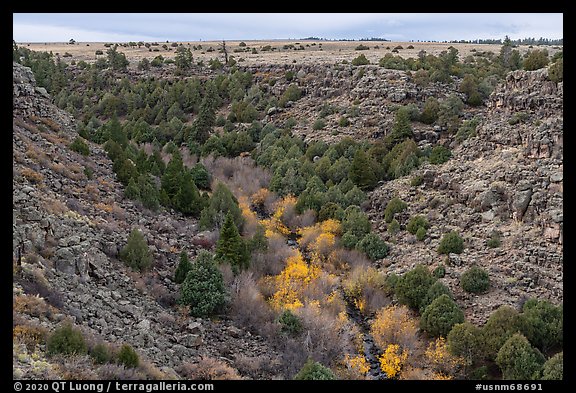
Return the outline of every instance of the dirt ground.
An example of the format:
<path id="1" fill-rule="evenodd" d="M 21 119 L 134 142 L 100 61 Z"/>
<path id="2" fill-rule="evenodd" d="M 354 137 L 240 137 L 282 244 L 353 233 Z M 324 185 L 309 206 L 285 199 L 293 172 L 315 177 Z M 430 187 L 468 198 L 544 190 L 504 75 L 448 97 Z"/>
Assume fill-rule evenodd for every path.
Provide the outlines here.
<path id="1" fill-rule="evenodd" d="M 303 40 L 279 41 L 255 41 L 245 40 L 246 46 L 239 46 L 241 41 L 226 41 L 226 46 L 229 54 L 242 63 L 247 64 L 285 64 L 292 63 L 303 64 L 326 63 L 339 63 L 345 60 L 350 61 L 360 54 L 364 54 L 372 64 L 376 64 L 387 53 L 401 56 L 405 58 L 416 57 L 422 49 L 429 54 L 437 55 L 446 50 L 451 46 L 457 48 L 462 59 L 476 51 L 490 51 L 498 55 L 501 46 L 496 44 L 463 44 L 428 42 L 338 41 L 307 41 Z M 36 51 L 51 51 L 55 54 L 59 54 L 62 60 L 67 61 L 71 60 L 93 62 L 99 57 L 104 57 L 108 48 L 101 42 L 78 42 L 72 45 L 65 43 L 17 43 Z M 128 59 L 133 62 L 137 62 L 144 58 L 151 60 L 158 55 L 168 58 L 174 58 L 176 52 L 171 43 L 159 42 L 155 45 L 150 47 L 151 51 L 144 46 L 139 48 L 119 45 L 119 51 L 125 53 Z M 219 53 L 222 42 L 216 41 L 194 42 L 177 42 L 191 48 L 195 61 L 207 61 L 214 58 L 219 58 L 223 62 L 223 54 Z M 550 56 L 563 48 L 559 46 L 548 47 Z M 527 46 L 519 46 L 522 55 L 531 48 Z M 371 48 L 367 50 L 354 50 L 360 44 Z M 402 46 L 396 54 L 391 51 L 398 46 Z M 262 51 L 268 45 L 275 50 Z M 104 55 L 95 55 L 96 50 L 101 50 Z M 63 57 L 65 53 L 70 53 L 72 57 Z M 304 50 L 293 50 L 299 47 L 304 46 Z M 256 49 L 256 54 L 252 53 L 252 48 Z M 168 49 L 164 49 L 162 45 L 166 45 Z"/>

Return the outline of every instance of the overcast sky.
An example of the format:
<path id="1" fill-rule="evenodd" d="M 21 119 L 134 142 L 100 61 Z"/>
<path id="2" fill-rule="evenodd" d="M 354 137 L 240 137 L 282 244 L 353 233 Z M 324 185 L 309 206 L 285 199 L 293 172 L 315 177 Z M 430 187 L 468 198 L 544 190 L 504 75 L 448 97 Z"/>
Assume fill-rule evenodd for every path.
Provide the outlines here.
<path id="1" fill-rule="evenodd" d="M 266 13 L 218 13 L 175 14 L 165 13 L 154 14 L 146 13 L 100 13 L 96 14 L 58 13 L 43 14 L 33 13 L 14 13 L 13 18 L 13 39 L 17 42 L 63 42 L 72 39 L 82 42 L 169 41 L 278 39 L 298 39 L 311 36 L 332 39 L 357 39 L 371 37 L 387 38 L 394 41 L 429 40 L 439 41 L 502 38 L 507 35 L 513 39 L 531 37 L 556 39 L 563 38 L 563 13 L 533 13 L 505 14 L 501 13 L 397 14 L 367 13 L 294 14 Z"/>

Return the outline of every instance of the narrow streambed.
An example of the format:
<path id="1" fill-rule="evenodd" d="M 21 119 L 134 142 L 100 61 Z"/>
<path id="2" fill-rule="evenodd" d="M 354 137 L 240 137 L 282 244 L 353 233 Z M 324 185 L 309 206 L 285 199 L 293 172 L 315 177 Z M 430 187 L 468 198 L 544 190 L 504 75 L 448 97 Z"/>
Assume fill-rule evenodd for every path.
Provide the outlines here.
<path id="1" fill-rule="evenodd" d="M 387 377 L 385 373 L 380 370 L 380 363 L 378 359 L 379 352 L 370 333 L 369 325 L 368 324 L 354 303 L 342 290 L 342 294 L 346 304 L 346 311 L 348 316 L 359 328 L 362 334 L 363 348 L 364 353 L 363 354 L 370 367 L 370 369 L 367 374 L 372 379 L 380 380 L 387 379 Z"/>
<path id="2" fill-rule="evenodd" d="M 379 351 L 375 344 L 368 324 L 360 311 L 351 299 L 346 296 L 342 287 L 340 287 L 346 306 L 346 312 L 350 320 L 358 326 L 362 335 L 363 347 L 363 354 L 370 367 L 367 376 L 373 380 L 382 380 L 387 379 L 386 373 L 382 372 L 380 368 L 380 363 L 378 359 Z M 289 247 L 293 249 L 298 249 L 298 240 L 301 236 L 294 231 L 284 236 Z M 254 209 L 254 206 L 250 206 L 261 220 L 270 216 L 262 209 Z M 304 260 L 308 263 L 310 263 L 309 255 L 303 254 Z"/>

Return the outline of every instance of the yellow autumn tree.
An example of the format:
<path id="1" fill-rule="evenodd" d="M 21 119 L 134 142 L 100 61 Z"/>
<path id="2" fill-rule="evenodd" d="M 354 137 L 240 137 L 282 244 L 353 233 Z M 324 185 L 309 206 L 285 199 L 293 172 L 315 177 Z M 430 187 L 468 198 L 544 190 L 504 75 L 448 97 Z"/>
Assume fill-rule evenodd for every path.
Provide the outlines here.
<path id="1" fill-rule="evenodd" d="M 246 196 L 240 196 L 238 199 L 239 205 L 242 215 L 244 219 L 244 233 L 249 236 L 253 236 L 256 231 L 259 221 L 255 212 L 251 210 L 250 205 Z"/>
<path id="2" fill-rule="evenodd" d="M 250 199 L 251 199 L 252 204 L 258 206 L 263 207 L 266 201 L 270 195 L 270 191 L 268 189 L 264 188 L 260 188 L 257 192 L 252 195 Z"/>
<path id="3" fill-rule="evenodd" d="M 352 299 L 357 308 L 363 313 L 366 309 L 365 291 L 381 290 L 385 284 L 385 276 L 382 274 L 375 268 L 371 266 L 367 268 L 363 266 L 357 266 L 350 272 L 344 280 L 342 285 L 346 296 Z"/>
<path id="4" fill-rule="evenodd" d="M 370 369 L 370 365 L 366 359 L 363 355 L 359 354 L 355 356 L 352 356 L 348 353 L 346 353 L 344 361 L 346 366 L 353 374 L 357 374 L 361 376 L 366 376 L 366 375 Z"/>
<path id="5" fill-rule="evenodd" d="M 278 310 L 285 309 L 293 310 L 303 306 L 302 292 L 311 282 L 317 278 L 320 272 L 319 268 L 315 266 L 306 264 L 300 252 L 296 249 L 296 254 L 288 258 L 286 262 L 286 266 L 282 272 L 272 278 L 274 283 L 275 291 L 271 299 L 272 306 Z"/>
<path id="6" fill-rule="evenodd" d="M 410 311 L 404 306 L 390 305 L 379 310 L 370 327 L 370 332 L 379 348 L 384 349 L 390 345 L 395 344 L 408 351 L 414 351 L 418 344 L 418 339 L 417 334 L 418 330 L 416 320 L 410 316 Z"/>
<path id="7" fill-rule="evenodd" d="M 397 377 L 401 370 L 408 356 L 408 350 L 401 350 L 400 346 L 396 344 L 389 344 L 384 352 L 379 358 L 381 370 L 386 373 L 388 378 L 393 378 Z"/>
<path id="8" fill-rule="evenodd" d="M 320 265 L 324 263 L 327 259 L 335 246 L 336 240 L 334 234 L 330 233 L 322 233 L 308 246 L 308 250 L 310 253 L 310 258 L 312 263 Z"/>
<path id="9" fill-rule="evenodd" d="M 288 195 L 277 203 L 275 210 L 271 217 L 267 219 L 260 220 L 260 224 L 264 226 L 265 230 L 265 234 L 268 238 L 271 237 L 272 233 L 279 233 L 282 235 L 286 236 L 292 232 L 285 223 L 286 219 L 285 214 L 287 210 L 293 211 L 297 200 L 294 196 Z"/>
<path id="10" fill-rule="evenodd" d="M 314 225 L 298 229 L 297 232 L 300 236 L 299 243 L 300 247 L 310 252 L 310 258 L 312 263 L 320 265 L 326 263 L 330 257 L 336 246 L 336 237 L 341 235 L 342 230 L 340 222 L 338 220 L 330 219 Z"/>
<path id="11" fill-rule="evenodd" d="M 341 236 L 342 232 L 342 227 L 340 221 L 333 219 L 329 219 L 324 221 L 320 224 L 321 231 L 324 233 L 328 233 L 332 234 L 336 236 Z"/>
<path id="12" fill-rule="evenodd" d="M 465 362 L 463 358 L 455 356 L 449 353 L 446 342 L 445 337 L 440 337 L 429 343 L 428 347 L 425 352 L 426 358 L 432 367 L 436 370 L 436 374 L 440 376 L 445 376 L 451 378 L 457 369 L 465 364 Z"/>

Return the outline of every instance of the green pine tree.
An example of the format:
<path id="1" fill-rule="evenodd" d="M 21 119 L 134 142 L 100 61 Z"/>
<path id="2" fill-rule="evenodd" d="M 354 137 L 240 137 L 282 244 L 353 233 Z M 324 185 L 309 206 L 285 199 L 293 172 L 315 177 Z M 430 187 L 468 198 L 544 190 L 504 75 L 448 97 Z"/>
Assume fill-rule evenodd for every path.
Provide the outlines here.
<path id="1" fill-rule="evenodd" d="M 241 211 L 239 207 L 238 201 L 229 189 L 222 183 L 218 183 L 215 188 L 210 201 L 209 205 L 205 207 L 201 213 L 200 228 L 210 230 L 216 228 L 221 228 L 224 222 L 227 213 L 231 213 L 234 221 L 240 231 L 244 222 Z"/>
<path id="2" fill-rule="evenodd" d="M 186 278 L 187 275 L 192 266 L 190 262 L 187 254 L 186 251 L 182 251 L 180 255 L 180 258 L 179 263 L 176 269 L 174 277 L 174 281 L 179 284 L 183 283 Z"/>
<path id="3" fill-rule="evenodd" d="M 213 314 L 219 310 L 225 305 L 226 299 L 226 293 L 221 272 L 215 264 L 213 256 L 206 249 L 199 252 L 195 261 L 192 265 L 180 289 L 181 291 L 180 303 L 186 305 L 190 305 L 190 315 L 199 317 L 206 316 Z"/>
<path id="4" fill-rule="evenodd" d="M 168 165 L 167 166 L 163 176 L 162 175 L 161 184 L 162 190 L 165 191 L 168 197 L 171 201 L 178 192 L 181 186 L 182 182 L 182 177 L 184 170 L 182 159 L 182 157 L 179 151 L 176 151 L 173 155 Z"/>
<path id="5" fill-rule="evenodd" d="M 349 177 L 355 185 L 356 185 L 362 190 L 366 190 L 374 188 L 378 180 L 374 172 L 371 167 L 372 167 L 371 163 L 366 153 L 362 149 L 358 149 L 355 154 L 350 169 Z"/>
<path id="6" fill-rule="evenodd" d="M 143 206 L 154 211 L 158 209 L 159 205 L 159 197 L 160 199 L 159 191 L 157 187 L 150 176 L 146 174 L 143 174 L 138 177 L 138 186 L 140 191 L 140 195 L 139 199 L 142 201 Z"/>
<path id="7" fill-rule="evenodd" d="M 392 132 L 385 137 L 384 141 L 386 146 L 390 150 L 396 145 L 406 139 L 409 139 L 413 137 L 413 132 L 412 127 L 410 121 L 410 115 L 408 109 L 403 107 L 396 110 L 395 120 L 393 125 Z"/>
<path id="8" fill-rule="evenodd" d="M 144 271 L 151 265 L 152 259 L 146 240 L 138 229 L 133 229 L 128 237 L 128 241 L 124 248 L 119 252 L 120 259 L 124 261 L 128 266 L 135 270 Z"/>
<path id="9" fill-rule="evenodd" d="M 250 256 L 245 242 L 241 237 L 235 224 L 232 214 L 229 212 L 226 216 L 224 223 L 220 232 L 220 237 L 216 245 L 215 257 L 217 261 L 229 263 L 235 272 L 248 267 L 250 260 Z"/>
<path id="10" fill-rule="evenodd" d="M 178 210 L 186 215 L 198 216 L 203 207 L 201 198 L 197 187 L 194 182 L 191 174 L 187 171 L 181 178 L 182 183 L 180 189 L 174 198 L 174 205 Z"/>
<path id="11" fill-rule="evenodd" d="M 126 187 L 124 192 L 126 197 L 130 199 L 135 200 L 140 198 L 140 191 L 138 187 L 137 183 L 133 177 L 131 177 L 129 182 L 127 187 Z"/>
<path id="12" fill-rule="evenodd" d="M 216 114 L 215 110 L 218 103 L 218 94 L 216 86 L 211 82 L 207 82 L 205 88 L 205 93 L 200 106 L 198 115 L 194 121 L 192 126 L 194 130 L 195 138 L 198 143 L 202 145 L 207 141 L 209 137 L 216 120 Z"/>

